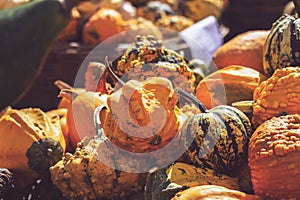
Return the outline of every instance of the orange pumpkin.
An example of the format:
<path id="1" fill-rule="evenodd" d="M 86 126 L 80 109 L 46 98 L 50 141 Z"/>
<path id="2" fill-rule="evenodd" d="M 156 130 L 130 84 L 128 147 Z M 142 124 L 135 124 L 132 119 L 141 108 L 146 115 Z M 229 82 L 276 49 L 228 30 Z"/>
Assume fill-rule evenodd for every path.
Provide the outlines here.
<path id="1" fill-rule="evenodd" d="M 95 46 L 96 45 L 97 45 L 101 42 L 115 35 L 124 31 L 124 23 L 125 23 L 120 13 L 117 11 L 113 9 L 107 8 L 101 8 L 95 13 L 91 16 L 85 24 L 82 31 L 82 39 L 83 43 Z"/>
<path id="2" fill-rule="evenodd" d="M 60 93 L 60 96 L 67 98 L 71 101 L 71 103 L 68 108 L 66 121 L 67 123 L 69 139 L 72 150 L 76 148 L 78 142 L 84 137 L 93 137 L 96 133 L 94 122 L 94 111 L 98 106 L 102 105 L 106 105 L 106 95 L 102 95 L 97 92 L 88 91 L 79 93 L 74 90 L 63 89 Z"/>
<path id="3" fill-rule="evenodd" d="M 242 101 L 247 100 L 252 100 L 254 91 L 259 85 L 266 77 L 259 72 L 251 68 L 243 66 L 237 65 L 233 65 L 220 69 L 207 76 L 198 83 L 196 90 L 196 97 L 209 109 L 218 105 L 224 105 L 222 104 L 230 105 L 234 102 Z"/>
<path id="4" fill-rule="evenodd" d="M 230 65 L 240 65 L 254 69 L 258 71 L 263 74 L 265 73 L 263 69 L 263 47 L 269 32 L 268 30 L 251 30 L 253 31 L 248 31 L 240 34 L 236 36 L 224 44 L 215 52 L 213 56 L 213 60 L 218 68 L 220 69 Z"/>

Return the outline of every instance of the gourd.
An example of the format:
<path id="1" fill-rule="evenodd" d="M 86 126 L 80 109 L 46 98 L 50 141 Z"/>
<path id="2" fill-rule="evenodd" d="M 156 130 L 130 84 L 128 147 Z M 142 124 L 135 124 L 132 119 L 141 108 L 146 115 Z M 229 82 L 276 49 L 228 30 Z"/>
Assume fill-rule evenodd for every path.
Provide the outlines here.
<path id="1" fill-rule="evenodd" d="M 230 177 L 225 174 L 220 174 L 212 169 L 195 167 L 195 166 L 185 163 L 180 162 L 178 161 L 166 167 L 153 171 L 148 174 L 146 188 L 145 192 L 146 200 L 151 200 L 153 199 L 158 200 L 171 199 L 177 192 L 185 190 L 185 189 L 201 185 L 218 185 L 227 187 L 231 189 L 239 189 L 238 180 L 237 178 Z"/>
<path id="2" fill-rule="evenodd" d="M 151 35 L 146 37 L 138 35 L 136 38 L 136 42 L 131 45 L 125 52 L 118 61 L 115 70 L 116 74 L 120 77 L 124 76 L 127 73 L 131 73 L 131 69 L 133 74 L 135 69 L 135 68 L 145 71 L 149 73 L 155 66 L 153 63 L 161 62 L 163 64 L 159 65 L 168 69 L 162 71 L 165 71 L 169 69 L 172 71 L 176 70 L 177 74 L 181 75 L 186 78 L 186 80 L 192 84 L 192 90 L 194 89 L 195 81 L 195 76 L 189 67 L 183 56 L 175 51 L 169 49 L 164 46 L 161 40 L 157 40 Z M 161 76 L 159 67 L 153 71 L 153 76 Z M 165 66 L 163 63 L 170 63 Z"/>
<path id="3" fill-rule="evenodd" d="M 253 92 L 259 85 L 262 81 L 266 80 L 265 76 L 259 72 L 251 68 L 243 66 L 237 65 L 231 65 L 224 68 L 218 70 L 210 74 L 201 80 L 197 86 L 196 91 L 196 96 L 207 108 L 211 108 L 221 104 L 230 105 L 235 102 L 246 100 L 253 99 Z"/>
<path id="4" fill-rule="evenodd" d="M 179 32 L 184 30 L 184 29 L 188 28 L 194 24 L 194 22 L 192 19 L 185 17 L 181 15 L 161 15 L 163 16 L 154 23 L 154 24 L 159 27 L 163 29 L 168 29 Z M 168 31 L 167 32 L 168 34 Z"/>
<path id="5" fill-rule="evenodd" d="M 66 153 L 62 159 L 50 168 L 51 178 L 53 183 L 62 193 L 65 198 L 70 199 L 133 199 L 132 196 L 137 194 L 141 195 L 145 185 L 146 177 L 146 173 L 130 173 L 117 170 L 118 169 L 116 165 L 114 165 L 116 159 L 120 159 L 118 152 L 112 149 L 107 139 L 97 136 L 90 138 L 84 138 L 79 142 L 75 152 L 72 154 Z M 120 162 L 128 162 L 128 160 L 123 160 Z"/>
<path id="6" fill-rule="evenodd" d="M 186 147 L 187 151 L 184 155 L 185 158 L 198 166 L 200 166 L 216 170 L 219 173 L 231 174 L 243 164 L 247 159 L 247 151 L 249 139 L 252 133 L 252 129 L 250 121 L 244 113 L 233 107 L 226 105 L 217 106 L 209 110 L 197 99 L 193 96 L 177 88 L 178 95 L 190 100 L 198 106 L 202 113 L 194 115 L 186 120 L 180 131 L 183 137 L 187 140 L 186 144 L 191 144 Z"/>
<path id="7" fill-rule="evenodd" d="M 71 151 L 69 137 L 69 132 L 67 124 L 67 113 L 68 109 L 66 108 L 58 108 L 46 112 L 46 113 L 51 119 L 58 118 L 59 120 L 59 122 L 62 132 L 63 133 L 66 145 L 66 151 Z"/>
<path id="8" fill-rule="evenodd" d="M 269 34 L 266 40 L 263 50 L 263 68 L 265 73 L 269 76 L 273 74 L 276 69 L 280 68 L 284 68 L 290 66 L 300 66 L 300 57 L 299 53 L 300 51 L 299 47 L 300 43 L 299 30 L 299 19 L 297 15 L 293 15 L 285 14 L 278 19 L 273 24 Z M 298 14 L 300 13 L 299 4 L 298 0 L 293 0 Z"/>
<path id="9" fill-rule="evenodd" d="M 66 144 L 61 129 L 58 118 L 51 118 L 44 112 L 38 108 L 26 108 L 18 110 L 8 107 L 2 111 L 0 118 L 0 133 L 5 139 L 1 140 L 0 145 L 0 150 L 1 154 L 0 161 L 1 165 L 6 168 L 13 171 L 15 175 L 14 178 L 17 185 L 22 187 L 41 176 L 48 174 L 48 168 L 53 164 L 60 160 L 66 148 Z"/>
<path id="10" fill-rule="evenodd" d="M 171 6 L 168 4 L 164 2 L 156 1 L 149 1 L 146 5 L 141 7 L 137 8 L 137 15 L 145 18 L 153 22 L 154 22 L 159 19 L 164 15 L 171 15 L 175 14 L 175 13 Z"/>
<path id="11" fill-rule="evenodd" d="M 226 187 L 214 185 L 202 185 L 200 186 L 192 187 L 183 191 L 177 193 L 171 200 L 211 200 L 216 199 L 237 200 L 257 200 L 262 199 L 258 196 L 254 195 L 250 195 L 240 191 L 226 188 Z"/>
<path id="12" fill-rule="evenodd" d="M 177 97 L 174 91 L 171 81 L 162 77 L 152 77 L 140 82 L 135 80 L 131 80 L 127 82 L 119 89 L 108 96 L 106 114 L 102 123 L 105 136 L 113 143 L 124 150 L 132 152 L 144 153 L 154 151 L 160 149 L 166 145 L 176 136 L 183 119 L 183 115 L 177 105 Z"/>
<path id="13" fill-rule="evenodd" d="M 211 15 L 212 15 L 218 19 L 220 19 L 222 13 L 224 8 L 226 7 L 227 1 L 225 0 L 187 0 L 185 1 L 179 1 L 177 10 L 179 14 L 187 17 L 191 19 L 195 22 L 199 21 Z"/>
<path id="14" fill-rule="evenodd" d="M 94 46 L 95 46 L 107 39 L 125 30 L 124 27 L 124 21 L 121 14 L 117 11 L 113 9 L 109 8 L 100 8 L 99 10 L 92 14 L 92 15 L 84 25 L 82 32 L 82 40 L 84 44 L 88 44 Z"/>
<path id="15" fill-rule="evenodd" d="M 233 65 L 239 65 L 251 68 L 263 74 L 265 74 L 263 67 L 263 49 L 270 30 L 251 30 L 239 34 L 234 37 L 230 40 L 225 43 L 220 47 L 216 50 L 213 56 L 213 60 L 218 69 L 221 69 L 228 66 Z"/>
<path id="16" fill-rule="evenodd" d="M 261 124 L 254 132 L 250 139 L 249 143 L 248 156 L 251 173 L 251 177 L 255 194 L 265 199 L 297 199 L 300 195 L 299 186 L 300 188 L 299 179 L 299 155 L 300 145 L 299 140 L 300 116 L 297 114 L 287 115 L 278 117 L 274 117 Z"/>
<path id="17" fill-rule="evenodd" d="M 70 145 L 70 149 L 74 150 L 76 147 L 78 142 L 84 137 L 93 137 L 96 133 L 95 127 L 93 121 L 94 117 L 93 113 L 96 108 L 101 105 L 106 105 L 106 101 L 107 95 L 92 91 L 81 91 L 79 92 L 75 90 L 65 89 L 61 89 L 59 96 L 67 99 L 71 102 L 67 108 L 67 112 L 66 121 L 68 129 L 68 136 Z"/>
<path id="18" fill-rule="evenodd" d="M 253 96 L 253 104 L 252 123 L 254 127 L 257 127 L 265 121 L 275 116 L 286 114 L 294 114 L 299 113 L 299 105 L 300 99 L 299 97 L 300 91 L 298 87 L 300 75 L 300 69 L 297 67 L 285 67 L 287 68 L 277 69 L 272 76 L 265 81 L 260 84 L 255 90 Z"/>

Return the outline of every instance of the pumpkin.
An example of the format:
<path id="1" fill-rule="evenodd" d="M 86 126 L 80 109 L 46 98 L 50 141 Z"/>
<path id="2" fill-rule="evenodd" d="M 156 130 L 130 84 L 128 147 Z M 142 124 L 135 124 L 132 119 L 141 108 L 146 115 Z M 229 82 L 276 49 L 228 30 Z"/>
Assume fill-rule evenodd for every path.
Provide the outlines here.
<path id="1" fill-rule="evenodd" d="M 234 37 L 230 40 L 225 43 L 220 47 L 216 50 L 213 56 L 213 60 L 219 70 L 220 69 L 232 65 L 239 65 L 251 68 L 263 74 L 265 73 L 263 69 L 263 52 L 264 44 L 266 40 L 270 30 L 250 30 L 252 31 L 247 31 L 239 34 Z"/>
<path id="2" fill-rule="evenodd" d="M 171 200 L 211 200 L 216 199 L 237 200 L 257 200 L 262 199 L 258 196 L 254 195 L 250 195 L 240 191 L 226 188 L 226 187 L 214 185 L 203 185 L 199 186 L 193 187 L 177 193 Z"/>
<path id="3" fill-rule="evenodd" d="M 218 19 L 220 19 L 222 13 L 228 1 L 224 0 L 186 0 L 184 1 L 179 1 L 178 4 L 177 8 L 178 8 L 177 12 L 181 15 L 182 15 L 191 19 L 195 22 L 199 21 L 211 15 L 212 15 Z"/>
<path id="4" fill-rule="evenodd" d="M 98 45 L 99 43 L 115 35 L 124 31 L 124 21 L 120 13 L 117 11 L 113 9 L 107 8 L 101 8 L 92 15 L 84 25 L 82 32 L 82 40 L 84 44 L 86 44 L 94 46 Z"/>
<path id="5" fill-rule="evenodd" d="M 300 76 L 300 69 L 297 67 L 286 67 L 288 68 L 277 69 L 272 76 L 265 81 L 260 84 L 255 90 L 253 96 L 253 104 L 252 123 L 254 127 L 257 127 L 265 121 L 275 116 L 286 114 L 299 114 L 299 102 L 300 100 L 299 95 L 300 91 L 298 87 L 298 84 Z"/>
<path id="6" fill-rule="evenodd" d="M 176 162 L 168 166 L 157 170 L 156 170 L 148 175 L 145 194 L 146 194 L 146 200 L 153 200 L 151 199 L 160 200 L 171 199 L 177 192 L 185 190 L 185 189 L 201 185 L 218 185 L 227 187 L 233 189 L 239 189 L 238 181 L 236 178 L 230 177 L 224 174 L 219 174 L 212 169 L 204 168 L 199 168 L 192 165 L 180 162 Z"/>
<path id="7" fill-rule="evenodd" d="M 2 197 L 2 193 L 5 191 L 7 187 L 11 185 L 12 181 L 12 179 L 13 175 L 11 171 L 5 168 L 0 168 L 0 198 Z"/>
<path id="8" fill-rule="evenodd" d="M 169 29 L 175 31 L 180 32 L 187 28 L 188 28 L 194 24 L 194 22 L 192 19 L 179 15 L 162 15 L 162 17 L 155 22 L 155 25 L 164 30 L 165 29 Z M 166 33 L 169 33 L 169 30 L 167 30 Z M 164 33 L 163 30 L 162 32 Z"/>
<path id="9" fill-rule="evenodd" d="M 132 152 L 144 153 L 154 151 L 160 149 L 169 143 L 177 134 L 179 127 L 182 122 L 181 116 L 182 118 L 181 112 L 177 106 L 177 97 L 174 91 L 171 81 L 162 77 L 150 77 L 144 81 L 138 82 L 140 81 L 131 80 L 127 82 L 119 89 L 108 96 L 107 103 L 107 107 L 105 119 L 102 123 L 105 136 L 113 143 L 124 150 Z"/>
<path id="10" fill-rule="evenodd" d="M 94 111 L 98 106 L 102 105 L 106 105 L 106 95 L 102 95 L 101 93 L 92 91 L 78 92 L 76 90 L 62 89 L 59 95 L 60 97 L 64 97 L 69 99 L 71 103 L 68 107 L 67 115 L 66 119 L 67 123 L 69 140 L 70 144 L 70 149 L 74 150 L 78 142 L 84 137 L 93 137 L 96 133 L 95 127 L 93 122 L 94 116 Z"/>
<path id="11" fill-rule="evenodd" d="M 252 133 L 252 129 L 250 121 L 244 113 L 232 106 L 224 105 L 217 106 L 209 110 L 195 97 L 177 88 L 178 95 L 188 99 L 193 102 L 198 106 L 202 113 L 196 114 L 186 120 L 180 131 L 183 134 L 180 136 L 186 138 L 187 142 L 186 143 L 191 145 L 186 147 L 187 150 L 181 159 L 190 161 L 197 166 L 213 169 L 219 173 L 223 173 L 231 175 L 236 170 L 245 162 L 247 161 L 247 151 L 249 139 Z"/>
<path id="12" fill-rule="evenodd" d="M 54 163 L 61 159 L 66 147 L 66 144 L 61 129 L 58 118 L 51 118 L 44 112 L 38 108 L 25 108 L 18 110 L 8 107 L 2 111 L 0 118 L 0 133 L 5 139 L 1 140 L 0 145 L 0 151 L 1 153 L 0 162 L 2 166 L 14 172 L 14 178 L 17 185 L 22 187 L 36 179 L 48 173 L 48 168 Z M 33 154 L 30 152 L 39 152 L 39 154 Z"/>
<path id="13" fill-rule="evenodd" d="M 285 14 L 278 19 L 274 22 L 266 40 L 263 50 L 263 68 L 265 73 L 269 76 L 273 74 L 276 69 L 280 68 L 284 68 L 290 66 L 300 66 L 300 39 L 298 34 L 300 27 L 299 20 L 297 15 L 293 16 L 294 15 Z M 297 14 L 300 10 L 298 3 L 298 0 L 293 1 L 296 5 Z"/>
<path id="14" fill-rule="evenodd" d="M 106 139 L 96 136 L 96 137 L 87 139 L 87 138 L 82 139 L 82 141 L 78 143 L 76 150 L 73 154 L 66 153 L 62 159 L 50 168 L 51 178 L 53 183 L 62 193 L 64 197 L 71 200 L 76 199 L 132 199 L 134 195 L 139 194 L 139 199 L 141 199 L 142 192 L 144 188 L 146 177 L 146 173 L 130 173 L 117 170 L 117 166 L 114 165 L 116 159 L 119 154 L 109 147 L 106 145 L 110 145 Z M 128 162 L 128 160 L 123 160 L 120 162 Z"/>
<path id="15" fill-rule="evenodd" d="M 274 117 L 261 124 L 254 132 L 249 142 L 248 156 L 254 192 L 258 195 L 265 199 L 296 199 L 300 197 L 299 166 L 300 137 L 299 133 L 300 125 L 300 117 L 297 113 L 292 115 L 287 115 L 278 117 Z"/>
<path id="16" fill-rule="evenodd" d="M 191 71 L 187 63 L 182 56 L 178 53 L 165 47 L 161 40 L 156 40 L 156 38 L 152 36 L 146 36 L 148 37 L 138 35 L 136 38 L 136 42 L 131 45 L 121 57 L 120 60 L 118 60 L 116 68 L 116 74 L 119 76 L 123 76 L 135 67 L 135 66 L 147 63 L 151 63 L 166 62 L 172 63 L 173 67 L 172 68 L 176 67 L 176 70 L 181 74 L 186 77 L 192 84 L 195 80 L 195 76 Z M 165 65 L 160 65 L 163 66 Z M 158 76 L 160 75 L 155 75 Z"/>
<path id="17" fill-rule="evenodd" d="M 62 130 L 66 144 L 66 151 L 71 151 L 70 143 L 69 138 L 69 132 L 67 124 L 67 113 L 68 109 L 66 108 L 58 108 L 46 112 L 47 115 L 52 119 L 57 118 L 59 119 L 59 123 Z"/>
<path id="18" fill-rule="evenodd" d="M 146 5 L 138 8 L 137 11 L 138 16 L 144 17 L 144 18 L 153 22 L 154 22 L 162 17 L 162 15 L 171 15 L 175 13 L 171 6 L 168 4 L 163 2 L 157 1 L 149 1 Z"/>
<path id="19" fill-rule="evenodd" d="M 253 99 L 253 92 L 259 85 L 262 81 L 266 80 L 265 76 L 259 72 L 251 68 L 243 66 L 237 65 L 231 65 L 224 68 L 218 70 L 214 72 L 202 79 L 199 83 L 196 88 L 196 96 L 207 108 L 211 108 L 223 104 L 230 105 L 235 102 L 246 100 Z"/>

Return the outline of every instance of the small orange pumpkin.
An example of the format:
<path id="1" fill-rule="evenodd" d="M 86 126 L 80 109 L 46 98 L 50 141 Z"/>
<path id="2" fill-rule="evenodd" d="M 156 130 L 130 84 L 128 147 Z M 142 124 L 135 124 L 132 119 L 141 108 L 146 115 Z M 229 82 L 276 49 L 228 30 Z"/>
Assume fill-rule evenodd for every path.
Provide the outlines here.
<path id="1" fill-rule="evenodd" d="M 113 9 L 107 8 L 101 8 L 95 13 L 91 16 L 85 24 L 82 31 L 82 40 L 84 44 L 94 45 L 98 45 L 101 42 L 115 35 L 124 31 L 124 23 L 125 23 L 120 13 L 117 11 Z"/>

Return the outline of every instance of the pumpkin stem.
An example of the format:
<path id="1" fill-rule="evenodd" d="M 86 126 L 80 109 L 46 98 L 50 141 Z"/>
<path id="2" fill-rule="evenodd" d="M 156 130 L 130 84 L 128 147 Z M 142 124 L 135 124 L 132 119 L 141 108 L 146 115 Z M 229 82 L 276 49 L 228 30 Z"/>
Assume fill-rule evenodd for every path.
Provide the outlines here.
<path id="1" fill-rule="evenodd" d="M 54 83 L 54 84 L 57 88 L 61 90 L 64 89 L 70 89 L 70 91 L 73 87 L 68 84 L 65 82 L 61 80 L 56 80 Z"/>
<path id="2" fill-rule="evenodd" d="M 58 97 L 64 97 L 71 101 L 76 98 L 79 94 L 77 91 L 70 89 L 62 89 L 59 94 Z"/>
<path id="3" fill-rule="evenodd" d="M 113 77 L 116 81 L 120 82 L 120 83 L 123 87 L 125 84 L 125 82 L 118 77 L 115 73 L 112 68 L 112 64 L 113 63 L 109 62 L 107 55 L 105 58 L 105 65 L 109 72 Z"/>
<path id="4" fill-rule="evenodd" d="M 298 0 L 293 0 L 293 1 L 297 15 L 299 16 L 300 12 L 300 5 Z"/>
<path id="5" fill-rule="evenodd" d="M 186 99 L 187 100 L 188 100 L 197 106 L 198 106 L 198 107 L 202 113 L 208 113 L 209 111 L 204 105 L 202 102 L 192 95 L 183 90 L 179 88 L 176 88 L 175 91 L 178 95 Z"/>

